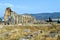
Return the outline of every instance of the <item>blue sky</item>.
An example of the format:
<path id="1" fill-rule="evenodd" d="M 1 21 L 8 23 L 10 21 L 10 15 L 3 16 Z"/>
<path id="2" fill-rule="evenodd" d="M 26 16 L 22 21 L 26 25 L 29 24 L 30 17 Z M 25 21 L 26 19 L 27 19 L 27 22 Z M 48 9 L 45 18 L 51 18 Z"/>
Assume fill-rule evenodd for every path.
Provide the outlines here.
<path id="1" fill-rule="evenodd" d="M 28 13 L 40 13 L 53 12 L 60 12 L 60 0 L 0 0 L 0 17 L 3 16 L 4 16 L 5 11 L 6 7 L 11 7 L 12 10 L 19 14 Z"/>

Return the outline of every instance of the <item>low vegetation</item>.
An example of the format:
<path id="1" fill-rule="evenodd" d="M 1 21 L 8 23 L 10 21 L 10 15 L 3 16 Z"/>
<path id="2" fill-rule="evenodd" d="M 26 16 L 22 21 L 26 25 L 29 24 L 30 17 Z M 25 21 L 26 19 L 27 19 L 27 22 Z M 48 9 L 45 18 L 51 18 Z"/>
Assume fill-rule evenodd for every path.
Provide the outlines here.
<path id="1" fill-rule="evenodd" d="M 23 39 L 26 39 L 26 40 L 28 39 L 28 40 L 60 40 L 60 24 L 51 24 L 51 26 L 46 26 L 43 24 L 43 26 L 39 25 L 38 26 L 21 26 L 21 25 L 19 25 L 17 26 L 17 25 L 14 25 L 14 26 L 10 25 L 8 26 L 8 25 L 4 25 L 4 26 L 2 25 L 3 27 L 0 28 L 0 40 L 23 40 Z M 53 33 L 54 33 L 54 34 Z M 53 35 L 52 35 L 53 34 Z"/>

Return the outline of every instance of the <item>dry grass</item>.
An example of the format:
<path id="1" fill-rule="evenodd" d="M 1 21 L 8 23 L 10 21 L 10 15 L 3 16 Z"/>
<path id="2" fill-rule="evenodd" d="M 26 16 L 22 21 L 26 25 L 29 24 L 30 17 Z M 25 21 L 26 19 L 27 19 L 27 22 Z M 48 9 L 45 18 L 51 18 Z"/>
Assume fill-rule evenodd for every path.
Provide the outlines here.
<path id="1" fill-rule="evenodd" d="M 10 26 L 6 25 L 1 28 L 0 29 L 0 40 L 19 40 L 17 39 L 22 38 L 26 36 L 27 35 L 33 35 L 31 39 L 29 40 L 59 40 L 59 37 L 53 37 L 55 38 L 50 37 L 46 37 L 46 36 L 50 31 L 54 31 L 53 30 L 58 32 L 57 36 L 59 34 L 60 28 L 60 24 L 52 24 L 52 26 L 40 26 L 42 25 L 38 26 L 18 26 L 20 25 L 16 26 L 18 25 L 12 26 Z M 42 32 L 40 35 L 39 30 L 43 30 L 43 34 Z"/>

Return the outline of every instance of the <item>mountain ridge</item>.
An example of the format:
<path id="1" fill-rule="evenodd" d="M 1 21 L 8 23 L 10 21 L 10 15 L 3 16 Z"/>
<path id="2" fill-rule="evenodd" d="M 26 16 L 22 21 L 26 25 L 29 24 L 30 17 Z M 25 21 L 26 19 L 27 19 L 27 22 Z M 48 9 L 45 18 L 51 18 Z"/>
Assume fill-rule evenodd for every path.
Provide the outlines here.
<path id="1" fill-rule="evenodd" d="M 31 14 L 33 16 L 37 19 L 40 20 L 45 20 L 49 18 L 49 17 L 54 18 L 60 18 L 60 12 L 56 12 L 52 13 L 43 13 Z"/>
<path id="2" fill-rule="evenodd" d="M 45 20 L 49 18 L 49 17 L 54 18 L 60 18 L 60 12 L 56 12 L 52 13 L 41 13 L 31 14 L 29 14 L 33 16 L 38 20 Z M 4 17 L 0 17 L 0 18 L 4 19 Z"/>

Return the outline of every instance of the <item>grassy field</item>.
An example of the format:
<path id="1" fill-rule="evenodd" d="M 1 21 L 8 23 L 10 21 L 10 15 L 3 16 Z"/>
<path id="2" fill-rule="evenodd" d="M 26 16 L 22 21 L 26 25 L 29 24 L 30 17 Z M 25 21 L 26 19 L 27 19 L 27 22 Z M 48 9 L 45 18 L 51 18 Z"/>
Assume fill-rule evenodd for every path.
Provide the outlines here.
<path id="1" fill-rule="evenodd" d="M 36 25 L 26 25 L 28 26 L 20 25 L 0 25 L 0 40 L 21 40 L 25 39 L 26 40 L 60 40 L 60 24 L 38 24 Z M 50 32 L 55 33 L 56 33 L 55 36 L 52 37 L 50 34 Z"/>

